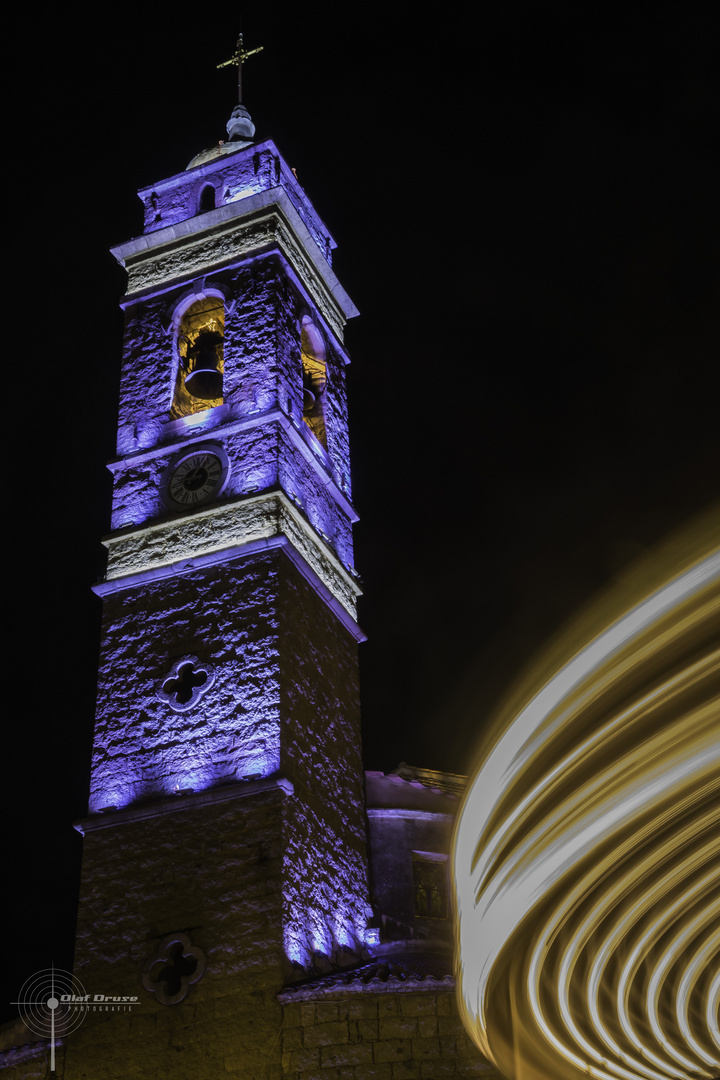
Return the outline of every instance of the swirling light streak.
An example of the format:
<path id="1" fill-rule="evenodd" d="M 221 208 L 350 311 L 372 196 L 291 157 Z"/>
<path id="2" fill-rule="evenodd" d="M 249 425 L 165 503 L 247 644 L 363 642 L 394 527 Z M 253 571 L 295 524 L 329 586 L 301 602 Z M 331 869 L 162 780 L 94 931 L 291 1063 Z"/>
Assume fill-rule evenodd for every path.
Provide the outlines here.
<path id="1" fill-rule="evenodd" d="M 714 1059 L 702 1046 L 694 1036 L 689 1021 L 688 1006 L 696 985 L 712 958 L 720 953 L 720 930 L 709 934 L 690 961 L 680 985 L 678 993 L 677 1022 L 685 1040 L 696 1055 L 710 1066 L 714 1066 Z"/>
<path id="2" fill-rule="evenodd" d="M 656 1072 L 622 1049 L 604 1023 L 599 1003 L 599 992 L 603 982 L 603 974 L 610 959 L 614 956 L 630 922 L 636 921 L 647 905 L 631 904 L 624 917 L 616 922 L 611 932 L 598 948 L 587 979 L 587 1000 L 592 1022 L 604 1042 L 617 1056 L 620 1060 L 636 1069 L 638 1074 L 644 1076 L 658 1076 Z M 581 1037 L 575 1025 L 571 1010 L 569 990 L 570 976 L 582 950 L 587 944 L 594 929 L 610 912 L 622 895 L 623 884 L 617 885 L 603 894 L 575 935 L 561 966 L 559 984 L 561 1012 L 567 1027 L 580 1043 Z M 651 867 L 649 858 L 641 862 L 637 876 L 642 877 Z M 693 830 L 687 829 L 684 839 L 689 842 Z M 588 1045 L 586 1049 L 590 1056 L 594 1056 L 594 1049 Z M 666 845 L 665 854 L 670 855 L 670 845 Z M 662 859 L 663 852 L 657 852 Z"/>
<path id="3" fill-rule="evenodd" d="M 480 1049 L 507 1077 L 519 1080 L 563 1080 L 591 1076 L 603 1080 L 693 1080 L 720 1077 L 720 973 L 720 510 L 716 511 L 627 576 L 578 621 L 518 690 L 499 718 L 459 817 L 455 840 L 454 873 L 458 919 L 458 980 L 462 1018 Z"/>
<path id="4" fill-rule="evenodd" d="M 720 1014 L 720 970 L 719 970 L 712 982 L 708 994 L 705 1019 L 709 1033 L 716 1047 L 720 1052 L 720 1025 L 717 1018 Z"/>
<path id="5" fill-rule="evenodd" d="M 647 997 L 650 1024 L 658 1042 L 662 1045 L 668 1054 L 681 1064 L 690 1069 L 694 1069 L 694 1062 L 677 1050 L 663 1030 L 660 1018 L 661 1005 L 660 1000 L 665 978 L 669 970 L 684 954 L 689 943 L 707 926 L 708 922 L 717 911 L 717 898 L 715 895 L 693 920 L 673 937 L 662 953 L 650 980 Z"/>
<path id="6" fill-rule="evenodd" d="M 657 941 L 665 931 L 687 908 L 706 892 L 717 888 L 717 871 L 713 868 L 690 887 L 679 894 L 674 903 L 665 908 L 650 924 L 647 930 L 636 942 L 620 973 L 617 996 L 619 1021 L 628 1039 L 638 1052 L 642 1053 L 644 1048 L 642 1041 L 635 1032 L 631 1014 L 631 990 L 641 964 L 644 958 L 656 945 Z M 709 859 L 717 854 L 717 843 L 714 837 L 705 847 L 705 853 Z M 646 1047 L 644 1052 L 653 1060 L 663 1062 Z M 711 814 L 707 823 L 711 829 L 716 821 L 716 814 Z M 652 909 L 652 893 L 647 899 L 646 908 Z"/>
<path id="7" fill-rule="evenodd" d="M 638 898 L 632 897 L 628 904 L 626 918 L 617 920 L 610 933 L 602 943 L 593 962 L 588 980 L 588 1001 L 594 1022 L 606 1043 L 627 1063 L 631 1063 L 642 1073 L 645 1066 L 620 1048 L 608 1031 L 600 1017 L 599 992 L 604 980 L 605 969 L 612 958 L 617 956 L 623 939 L 629 928 L 647 914 L 653 903 L 653 891 L 647 890 Z M 629 1041 L 638 1052 L 643 1053 L 643 1046 L 634 1033 L 628 1010 L 631 965 L 647 951 L 648 940 L 654 931 L 654 925 L 644 941 L 636 945 L 620 975 L 617 996 L 619 1021 Z M 664 914 L 664 919 L 681 910 L 695 898 L 716 885 L 716 873 L 713 869 L 690 888 L 684 891 Z M 642 880 L 658 860 L 662 866 L 671 855 L 674 844 L 668 843 L 652 853 L 652 858 L 644 860 L 639 868 L 638 883 L 642 888 Z M 703 846 L 687 869 L 698 868 L 714 855 L 716 844 L 714 839 Z M 675 839 L 683 847 L 691 842 L 697 826 L 694 821 Z M 649 1060 L 655 1060 L 652 1053 L 648 1051 Z M 712 826 L 712 819 L 705 824 Z"/>

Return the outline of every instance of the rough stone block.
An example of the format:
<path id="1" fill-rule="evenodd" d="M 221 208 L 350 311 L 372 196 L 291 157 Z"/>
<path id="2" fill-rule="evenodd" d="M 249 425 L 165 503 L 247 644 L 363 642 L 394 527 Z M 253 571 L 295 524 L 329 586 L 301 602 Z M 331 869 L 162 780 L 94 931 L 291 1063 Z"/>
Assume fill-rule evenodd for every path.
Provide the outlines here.
<path id="1" fill-rule="evenodd" d="M 413 1061 L 396 1062 L 392 1066 L 392 1070 L 393 1080 L 419 1080 L 421 1066 L 419 1062 Z"/>
<path id="2" fill-rule="evenodd" d="M 312 1004 L 302 1004 L 300 1007 L 300 1021 L 303 1027 L 307 1027 L 312 1026 L 315 1022 L 315 1006 Z"/>
<path id="3" fill-rule="evenodd" d="M 400 1010 L 403 1016 L 417 1016 L 434 1015 L 438 1012 L 437 1003 L 437 997 L 433 994 L 425 995 L 403 995 L 400 999 Z"/>
<path id="4" fill-rule="evenodd" d="M 446 1078 L 453 1078 L 456 1076 L 454 1063 L 450 1062 L 434 1061 L 423 1061 L 421 1064 L 421 1076 L 422 1080 L 446 1080 Z"/>
<path id="5" fill-rule="evenodd" d="M 378 1017 L 378 1003 L 376 999 L 363 996 L 354 999 L 349 1002 L 347 1015 L 351 1018 L 374 1019 Z"/>
<path id="6" fill-rule="evenodd" d="M 413 1018 L 403 1017 L 386 1017 L 379 1020 L 379 1035 L 380 1039 L 393 1039 L 410 1038 L 417 1035 L 417 1020 Z"/>
<path id="7" fill-rule="evenodd" d="M 374 1043 L 374 1060 L 378 1063 L 383 1063 L 404 1060 L 408 1060 L 412 1058 L 412 1043 L 410 1039 L 393 1039 L 380 1042 Z"/>
<path id="8" fill-rule="evenodd" d="M 450 994 L 438 994 L 436 1000 L 437 1012 L 438 1016 L 444 1016 L 457 1015 L 457 1008 L 454 996 Z"/>
<path id="9" fill-rule="evenodd" d="M 290 1062 L 290 1070 L 295 1071 L 302 1072 L 309 1069 L 317 1068 L 319 1064 L 320 1054 L 319 1049 L 305 1049 L 292 1052 Z"/>
<path id="10" fill-rule="evenodd" d="M 420 1016 L 417 1021 L 418 1029 L 418 1035 L 421 1037 L 432 1037 L 438 1035 L 437 1018 L 434 1016 Z"/>
<path id="11" fill-rule="evenodd" d="M 361 1065 L 356 1067 L 355 1072 L 355 1080 L 392 1080 L 392 1066 L 389 1064 L 375 1064 L 371 1065 Z"/>
<path id="12" fill-rule="evenodd" d="M 400 1009 L 398 1001 L 394 996 L 387 995 L 383 995 L 378 998 L 377 1008 L 379 1017 L 395 1016 L 399 1015 Z"/>
<path id="13" fill-rule="evenodd" d="M 501 1080 L 500 1074 L 495 1070 L 482 1058 L 476 1049 L 474 1060 L 467 1060 L 457 1061 L 455 1067 L 457 1077 L 473 1078 L 478 1076 L 488 1078 L 488 1080 Z"/>
<path id="14" fill-rule="evenodd" d="M 440 1043 L 438 1038 L 417 1038 L 412 1040 L 412 1056 L 417 1060 L 422 1060 L 428 1058 L 436 1058 L 440 1056 Z"/>
<path id="15" fill-rule="evenodd" d="M 440 1045 L 441 1057 L 457 1059 L 459 1049 L 458 1044 L 458 1040 L 452 1036 L 445 1036 L 440 1038 Z M 465 1048 L 460 1048 L 461 1053 Z"/>
<path id="16" fill-rule="evenodd" d="M 302 1018 L 302 1006 L 299 1004 L 290 1004 L 284 1006 L 284 1026 L 286 1029 L 301 1026 L 304 1022 Z"/>
<path id="17" fill-rule="evenodd" d="M 464 1034 L 464 1027 L 458 1016 L 449 1016 L 447 1017 L 438 1017 L 438 1028 L 440 1035 L 449 1036 L 456 1036 Z"/>
<path id="18" fill-rule="evenodd" d="M 303 1043 L 305 1047 L 317 1047 L 349 1043 L 349 1031 L 347 1021 L 337 1021 L 328 1023 L 315 1025 L 305 1030 Z"/>
<path id="19" fill-rule="evenodd" d="M 377 1020 L 358 1020 L 356 1023 L 358 1037 L 359 1041 L 377 1041 L 379 1037 L 379 1025 Z"/>
<path id="20" fill-rule="evenodd" d="M 315 1017 L 316 1023 L 321 1023 L 334 1021 L 339 1019 L 338 1003 L 320 1003 L 315 1006 Z"/>
<path id="21" fill-rule="evenodd" d="M 284 1031 L 282 1041 L 283 1051 L 288 1051 L 301 1048 L 303 1044 L 303 1032 L 300 1027 L 288 1029 Z"/>
<path id="22" fill-rule="evenodd" d="M 324 1046 L 321 1051 L 321 1067 L 332 1066 L 344 1066 L 362 1064 L 369 1064 L 373 1062 L 373 1052 L 371 1044 L 347 1044 L 343 1046 Z"/>

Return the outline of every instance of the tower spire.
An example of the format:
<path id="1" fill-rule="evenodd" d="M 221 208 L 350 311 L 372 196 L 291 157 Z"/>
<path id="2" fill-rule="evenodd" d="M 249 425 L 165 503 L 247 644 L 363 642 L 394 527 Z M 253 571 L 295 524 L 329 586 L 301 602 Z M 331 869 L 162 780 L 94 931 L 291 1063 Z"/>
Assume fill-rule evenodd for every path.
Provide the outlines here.
<path id="1" fill-rule="evenodd" d="M 247 51 L 244 47 L 242 32 L 239 32 L 235 52 L 230 59 L 217 65 L 217 70 L 237 64 L 238 80 L 238 103 L 234 108 L 227 126 L 227 130 L 231 142 L 251 140 L 255 131 L 249 112 L 243 104 L 242 97 L 242 64 L 251 56 L 262 51 L 263 45 Z"/>

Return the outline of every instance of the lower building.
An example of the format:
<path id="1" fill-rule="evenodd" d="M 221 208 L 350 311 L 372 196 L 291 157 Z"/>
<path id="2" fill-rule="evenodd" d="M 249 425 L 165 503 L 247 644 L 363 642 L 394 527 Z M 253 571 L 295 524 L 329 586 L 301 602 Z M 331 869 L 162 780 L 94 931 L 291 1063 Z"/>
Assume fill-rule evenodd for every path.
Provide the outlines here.
<path id="1" fill-rule="evenodd" d="M 229 803 L 218 818 L 225 824 L 219 833 L 212 803 L 193 827 L 156 803 L 155 814 L 127 814 L 123 831 L 104 829 L 104 838 L 129 885 L 113 906 L 108 904 L 106 883 L 98 889 L 98 903 L 87 913 L 87 951 L 97 955 L 79 989 L 106 987 L 102 997 L 136 999 L 133 1003 L 92 1003 L 71 1005 L 69 1017 L 62 1017 L 55 1051 L 57 1076 L 107 1078 L 231 1076 L 331 1080 L 427 1080 L 478 1076 L 499 1077 L 467 1036 L 458 1014 L 453 962 L 454 934 L 448 872 L 451 836 L 465 778 L 401 765 L 392 773 L 366 772 L 366 804 L 372 911 L 368 927 L 370 943 L 361 956 L 349 950 L 332 960 L 318 952 L 313 971 L 288 984 L 278 940 L 274 951 L 264 943 L 270 919 L 282 925 L 282 861 L 271 848 L 276 816 L 288 795 L 280 788 L 250 793 L 262 809 L 252 817 L 237 814 Z M 132 936 L 131 923 L 143 923 L 144 912 L 136 890 L 152 895 L 155 863 L 149 850 L 142 866 L 127 863 L 125 847 L 117 838 L 126 830 L 132 851 L 142 835 L 161 848 L 180 846 L 192 861 L 205 851 L 205 870 L 218 885 L 217 904 L 233 948 L 215 955 L 201 926 L 190 926 L 151 943 L 155 950 L 142 964 L 122 954 L 110 959 L 91 945 L 104 925 L 126 925 L 125 938 Z M 26 1023 L 7 1024 L 0 1037 L 0 1066 L 5 1076 L 34 1080 L 51 1076 L 49 1039 L 32 1030 L 35 1008 Z M 209 866 L 209 848 L 233 862 L 243 884 L 232 897 L 221 896 L 225 861 Z M 183 886 L 178 881 L 162 883 L 159 892 L 168 906 Z M 203 889 L 205 909 L 196 916 L 207 926 L 210 888 Z"/>

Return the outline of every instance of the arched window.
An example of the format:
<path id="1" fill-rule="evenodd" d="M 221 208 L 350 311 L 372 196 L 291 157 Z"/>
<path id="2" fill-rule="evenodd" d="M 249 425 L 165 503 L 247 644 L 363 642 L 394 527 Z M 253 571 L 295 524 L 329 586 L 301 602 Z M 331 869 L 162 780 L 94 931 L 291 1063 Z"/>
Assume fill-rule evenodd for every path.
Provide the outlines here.
<path id="1" fill-rule="evenodd" d="M 223 362 L 224 306 L 221 298 L 213 295 L 206 295 L 192 303 L 183 313 L 177 327 L 176 340 L 178 363 L 174 395 L 170 415 L 174 419 L 223 404 Z"/>
<path id="2" fill-rule="evenodd" d="M 208 183 L 203 189 L 201 193 L 198 205 L 198 213 L 203 214 L 216 208 L 216 194 L 214 186 Z"/>
<path id="3" fill-rule="evenodd" d="M 304 400 L 303 405 L 303 419 L 323 447 L 327 450 L 327 440 L 325 418 L 326 358 L 325 346 L 321 335 L 308 316 L 303 316 L 301 333 L 301 346 Z"/>

